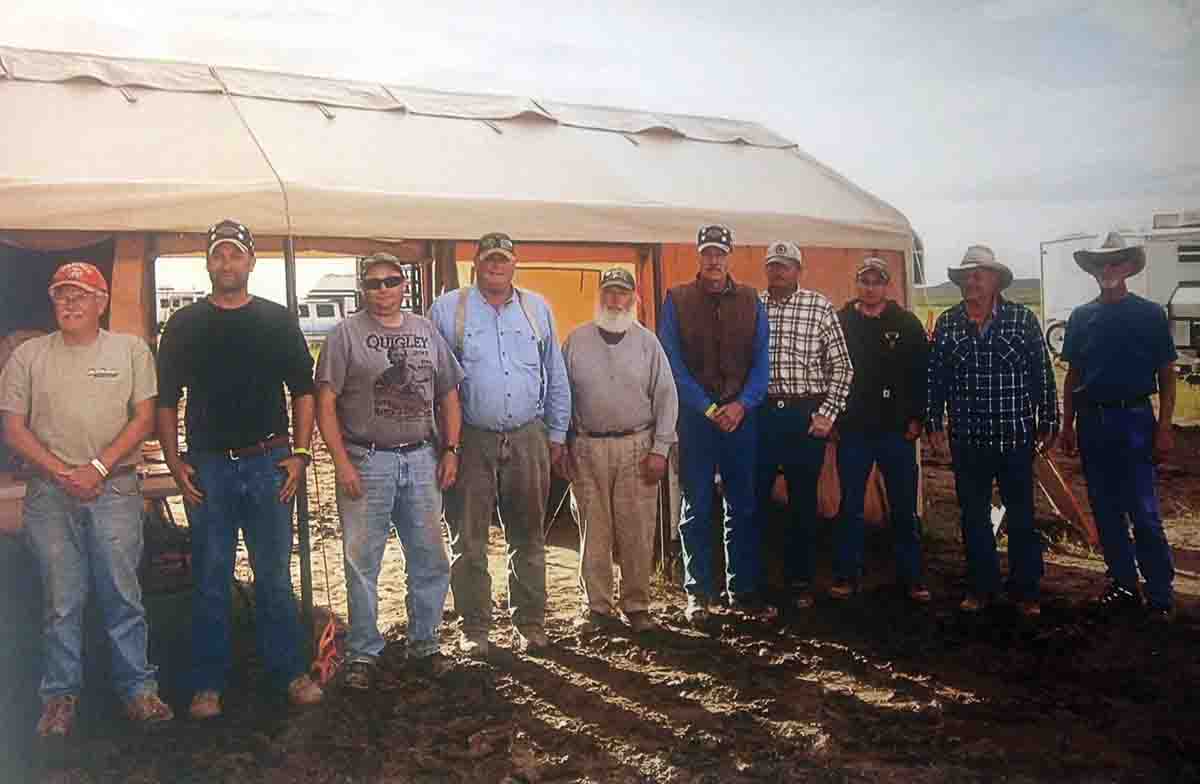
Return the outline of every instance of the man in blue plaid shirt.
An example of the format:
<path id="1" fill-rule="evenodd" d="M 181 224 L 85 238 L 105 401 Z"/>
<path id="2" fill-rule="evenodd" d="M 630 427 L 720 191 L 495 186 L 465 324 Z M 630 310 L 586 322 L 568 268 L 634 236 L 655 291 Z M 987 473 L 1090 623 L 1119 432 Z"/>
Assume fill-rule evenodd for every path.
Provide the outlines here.
<path id="1" fill-rule="evenodd" d="M 968 565 L 969 589 L 959 608 L 969 613 L 983 610 L 1000 591 L 1000 569 L 990 514 L 993 480 L 997 483 L 1006 512 L 1010 561 L 1008 591 L 1025 617 L 1040 615 L 1039 593 L 1043 567 L 1041 542 L 1033 526 L 1033 460 L 1035 452 L 1050 448 L 1059 428 L 1059 414 L 1052 366 L 1037 317 L 1026 307 L 1006 300 L 1000 294 L 1014 279 L 1010 269 L 996 260 L 989 247 L 970 246 L 960 266 L 947 271 L 963 293 L 963 301 L 942 314 L 936 323 L 928 368 L 928 428 L 934 449 L 944 454 L 948 443 L 952 458 Z"/>

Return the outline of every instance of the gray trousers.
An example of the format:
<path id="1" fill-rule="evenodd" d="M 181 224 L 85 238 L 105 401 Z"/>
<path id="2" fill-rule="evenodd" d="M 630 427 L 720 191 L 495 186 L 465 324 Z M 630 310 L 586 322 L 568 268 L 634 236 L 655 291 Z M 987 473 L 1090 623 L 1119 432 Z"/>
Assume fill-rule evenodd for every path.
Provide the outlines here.
<path id="1" fill-rule="evenodd" d="M 578 471 L 572 487 L 578 507 L 581 533 L 580 580 L 585 607 L 594 611 L 611 615 L 616 613 L 613 598 L 613 559 L 620 566 L 620 607 L 626 614 L 648 610 L 650 606 L 649 585 L 652 568 L 659 484 L 646 484 L 641 474 L 641 463 L 652 447 L 652 431 L 647 431 L 619 438 L 576 437 L 571 451 Z"/>
<path id="2" fill-rule="evenodd" d="M 445 515 L 450 534 L 451 562 L 451 583 L 456 611 L 462 616 L 464 633 L 486 633 L 492 620 L 491 582 L 487 552 L 490 525 L 497 508 L 507 543 L 507 570 L 509 602 L 515 627 L 544 625 L 546 597 L 545 541 L 543 526 L 550 483 L 550 455 L 547 429 L 540 419 L 507 434 L 487 431 L 463 424 L 462 451 L 457 482 L 445 495 Z"/>

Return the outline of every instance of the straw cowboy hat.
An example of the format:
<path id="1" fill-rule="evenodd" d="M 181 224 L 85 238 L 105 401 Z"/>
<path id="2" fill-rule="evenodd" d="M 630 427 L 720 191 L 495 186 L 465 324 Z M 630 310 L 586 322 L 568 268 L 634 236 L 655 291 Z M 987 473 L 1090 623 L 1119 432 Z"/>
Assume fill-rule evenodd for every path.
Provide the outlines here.
<path id="1" fill-rule="evenodd" d="M 1102 245 L 1095 250 L 1079 250 L 1073 254 L 1075 262 L 1085 271 L 1094 276 L 1101 274 L 1105 265 L 1133 261 L 1135 269 L 1129 276 L 1136 275 L 1143 271 L 1146 263 L 1144 247 L 1127 245 L 1121 234 L 1115 230 L 1108 233 Z"/>
<path id="2" fill-rule="evenodd" d="M 1013 283 L 1013 273 L 1009 267 L 997 261 L 993 252 L 989 247 L 982 245 L 972 245 L 967 250 L 960 265 L 956 267 L 951 267 L 947 270 L 950 280 L 961 288 L 964 284 L 968 273 L 975 269 L 992 269 L 999 273 L 1000 279 L 1000 290 L 1005 289 Z"/>

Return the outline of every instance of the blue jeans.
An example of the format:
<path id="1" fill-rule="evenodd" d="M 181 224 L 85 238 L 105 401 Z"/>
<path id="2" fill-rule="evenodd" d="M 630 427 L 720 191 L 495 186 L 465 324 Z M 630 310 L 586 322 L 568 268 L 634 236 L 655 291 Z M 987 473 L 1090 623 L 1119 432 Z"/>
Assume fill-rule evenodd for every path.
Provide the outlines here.
<path id="1" fill-rule="evenodd" d="M 772 407 L 769 402 L 759 410 L 759 436 L 757 448 L 757 465 L 756 490 L 761 530 L 772 507 L 771 492 L 778 470 L 781 466 L 788 488 L 788 519 L 784 534 L 784 569 L 786 582 L 793 588 L 806 587 L 813 581 L 814 563 L 814 538 L 817 514 L 817 485 L 824 459 L 827 440 L 811 437 L 808 432 L 817 403 L 813 402 L 782 408 Z"/>
<path id="2" fill-rule="evenodd" d="M 374 661 L 386 644 L 378 628 L 378 579 L 389 533 L 394 526 L 400 541 L 406 566 L 408 632 L 407 645 L 410 657 L 419 658 L 438 651 L 438 634 L 449 585 L 449 564 L 442 532 L 442 495 L 436 475 L 438 460 L 432 445 L 405 453 L 375 451 L 349 444 L 346 448 L 359 473 L 365 493 L 355 500 L 338 490 L 337 503 L 344 533 L 343 545 L 350 618 L 346 660 Z"/>
<path id="3" fill-rule="evenodd" d="M 1090 503 L 1094 514 L 1109 575 L 1116 582 L 1136 594 L 1139 567 L 1145 580 L 1148 601 L 1153 607 L 1168 608 L 1172 605 L 1174 571 L 1170 548 L 1163 529 L 1155 488 L 1156 470 L 1151 458 L 1155 421 L 1152 408 L 1147 406 L 1134 409 L 1109 409 L 1083 408 L 1078 413 L 1077 432 Z M 1130 539 L 1128 518 L 1132 521 L 1134 543 Z"/>
<path id="4" fill-rule="evenodd" d="M 195 584 L 193 599 L 193 687 L 195 691 L 208 690 L 223 691 L 231 664 L 231 590 L 239 528 L 243 533 L 254 574 L 256 647 L 272 686 L 281 690 L 307 669 L 301 649 L 301 629 L 291 581 L 292 504 L 278 501 L 284 474 L 277 464 L 289 451 L 279 446 L 264 455 L 233 460 L 221 452 L 190 452 L 186 460 L 196 469 L 195 478 L 204 497 L 200 504 L 189 508 Z"/>
<path id="5" fill-rule="evenodd" d="M 1038 600 L 1040 592 L 1040 580 L 1044 570 L 1041 538 L 1033 527 L 1033 451 L 1031 445 L 1003 451 L 994 448 L 952 444 L 956 491 L 961 511 L 961 527 L 966 551 L 970 591 L 977 596 L 988 596 L 998 593 L 1001 587 L 999 560 L 991 520 L 992 481 L 998 484 L 1002 502 L 1005 506 L 1009 546 L 1009 590 L 1015 600 Z"/>
<path id="6" fill-rule="evenodd" d="M 23 509 L 25 535 L 39 565 L 43 585 L 45 670 L 40 689 L 43 700 L 80 692 L 83 678 L 82 651 L 85 607 L 90 587 L 99 605 L 111 651 L 112 670 L 118 694 L 127 701 L 144 691 L 157 691 L 156 670 L 147 662 L 147 626 L 137 571 L 143 548 L 142 499 L 137 475 L 129 471 L 106 480 L 101 496 L 90 502 L 80 502 L 49 481 L 38 478 L 29 481 Z"/>
<path id="7" fill-rule="evenodd" d="M 835 579 L 856 581 L 862 576 L 864 541 L 864 505 L 867 483 L 872 466 L 877 464 L 884 480 L 891 512 L 890 523 L 894 539 L 897 576 L 902 584 L 911 587 L 921 580 L 921 553 L 920 522 L 917 515 L 917 491 L 918 473 L 915 442 L 906 440 L 900 432 L 870 433 L 842 433 L 838 442 L 838 466 L 842 495 L 839 526 L 836 534 Z"/>
<path id="8" fill-rule="evenodd" d="M 680 533 L 685 571 L 684 590 L 690 594 L 712 599 L 718 592 L 713 573 L 713 506 L 715 495 L 714 479 L 719 467 L 724 493 L 724 541 L 728 592 L 736 597 L 751 594 L 759 589 L 762 571 L 760 550 L 761 538 L 755 515 L 754 475 L 755 471 L 756 410 L 747 411 L 740 428 L 731 433 L 725 433 L 701 413 L 681 408 L 678 423 L 680 442 L 680 475 L 682 494 Z"/>

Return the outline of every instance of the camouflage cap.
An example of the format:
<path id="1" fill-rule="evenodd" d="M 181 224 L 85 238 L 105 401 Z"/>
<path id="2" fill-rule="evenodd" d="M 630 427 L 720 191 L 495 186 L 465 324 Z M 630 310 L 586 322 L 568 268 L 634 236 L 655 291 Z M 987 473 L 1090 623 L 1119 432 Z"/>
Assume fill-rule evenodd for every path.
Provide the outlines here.
<path id="1" fill-rule="evenodd" d="M 508 235 L 501 232 L 492 232 L 484 235 L 479 239 L 476 260 L 482 260 L 492 255 L 499 254 L 511 261 L 516 261 L 513 239 Z"/>
<path id="2" fill-rule="evenodd" d="M 599 287 L 602 289 L 612 287 L 622 288 L 633 292 L 636 288 L 634 276 L 626 269 L 619 267 L 613 267 L 604 271 L 601 277 Z"/>
<path id="3" fill-rule="evenodd" d="M 860 263 L 855 274 L 856 279 L 860 277 L 868 271 L 874 271 L 879 274 L 885 283 L 890 281 L 890 271 L 886 262 L 878 257 L 871 256 L 863 259 Z"/>

